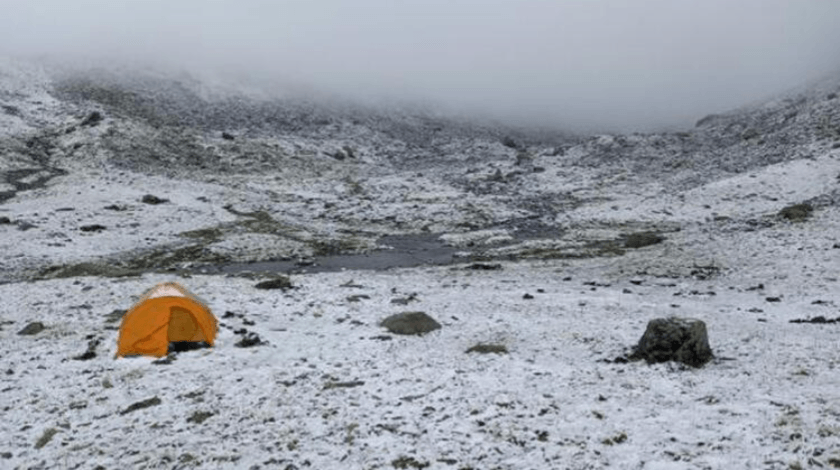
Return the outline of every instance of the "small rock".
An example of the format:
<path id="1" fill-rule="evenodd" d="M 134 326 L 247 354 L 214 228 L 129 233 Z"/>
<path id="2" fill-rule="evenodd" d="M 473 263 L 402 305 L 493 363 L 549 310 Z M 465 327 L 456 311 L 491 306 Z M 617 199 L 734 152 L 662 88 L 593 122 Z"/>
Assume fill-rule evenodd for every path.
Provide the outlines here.
<path id="1" fill-rule="evenodd" d="M 280 276 L 274 279 L 261 282 L 253 286 L 258 289 L 282 289 L 284 290 L 292 288 L 293 286 L 289 277 L 284 276 Z"/>
<path id="2" fill-rule="evenodd" d="M 426 468 L 430 466 L 430 462 L 420 462 L 412 457 L 402 456 L 400 458 L 396 459 L 391 462 L 392 467 L 396 469 L 407 469 L 411 468 L 420 469 Z"/>
<path id="3" fill-rule="evenodd" d="M 522 298 L 526 300 L 530 300 L 535 298 L 534 297 L 533 295 L 529 293 L 525 293 Z"/>
<path id="4" fill-rule="evenodd" d="M 176 360 L 177 356 L 176 354 L 171 353 L 159 359 L 152 361 L 153 366 L 154 365 L 170 365 Z"/>
<path id="5" fill-rule="evenodd" d="M 128 209 L 127 206 L 123 205 L 112 204 L 104 207 L 105 210 L 120 211 L 125 211 Z"/>
<path id="6" fill-rule="evenodd" d="M 473 263 L 467 267 L 467 269 L 474 270 L 501 270 L 503 269 L 501 264 Z"/>
<path id="7" fill-rule="evenodd" d="M 20 116 L 20 110 L 18 107 L 10 105 L 0 105 L 0 107 L 4 112 L 5 113 L 11 116 Z"/>
<path id="8" fill-rule="evenodd" d="M 501 142 L 504 146 L 509 148 L 516 149 L 520 146 L 519 145 L 513 138 L 509 136 L 505 136 L 502 140 Z"/>
<path id="9" fill-rule="evenodd" d="M 34 449 L 40 449 L 47 445 L 52 439 L 59 431 L 54 428 L 47 428 L 44 432 L 34 445 Z"/>
<path id="10" fill-rule="evenodd" d="M 505 345 L 497 344 L 485 344 L 479 343 L 467 349 L 465 353 L 474 353 L 472 352 L 483 354 L 495 353 L 496 354 L 507 354 L 508 350 Z"/>
<path id="11" fill-rule="evenodd" d="M 337 388 L 352 388 L 360 386 L 364 386 L 365 382 L 360 380 L 355 380 L 353 381 L 330 381 L 324 384 L 323 390 L 327 390 Z"/>
<path id="12" fill-rule="evenodd" d="M 408 305 L 410 302 L 415 301 L 419 301 L 416 293 L 413 293 L 406 297 L 396 298 L 391 299 L 390 303 L 392 304 L 399 305 Z"/>
<path id="13" fill-rule="evenodd" d="M 152 205 L 156 205 L 166 203 L 170 201 L 168 199 L 160 198 L 151 194 L 147 194 L 141 198 L 141 202 Z"/>
<path id="14" fill-rule="evenodd" d="M 241 340 L 234 344 L 235 347 L 246 348 L 260 345 L 265 344 L 262 340 L 256 333 L 252 332 L 245 332 Z"/>
<path id="15" fill-rule="evenodd" d="M 158 405 L 163 402 L 156 396 L 149 399 L 139 401 L 129 405 L 126 409 L 121 411 L 119 415 L 124 415 L 138 410 Z"/>
<path id="16" fill-rule="evenodd" d="M 86 360 L 90 360 L 96 357 L 96 351 L 95 353 L 96 348 L 100 343 L 101 340 L 98 338 L 93 338 L 88 343 L 87 350 L 83 354 L 73 357 L 72 359 L 81 361 Z"/>
<path id="17" fill-rule="evenodd" d="M 788 321 L 791 323 L 802 323 L 823 324 L 829 324 L 840 323 L 840 317 L 833 319 L 829 319 L 824 316 L 820 315 L 813 318 L 805 319 L 795 319 Z"/>
<path id="18" fill-rule="evenodd" d="M 771 297 L 766 297 L 765 301 L 774 303 L 777 302 L 781 302 L 781 297 L 777 296 L 769 296 Z"/>
<path id="19" fill-rule="evenodd" d="M 103 119 L 103 115 L 98 111 L 92 111 L 80 124 L 81 126 L 90 127 L 94 127 L 98 125 Z"/>
<path id="20" fill-rule="evenodd" d="M 705 322 L 700 320 L 670 317 L 651 320 L 630 358 L 634 360 L 644 359 L 649 363 L 665 362 L 671 360 L 680 362 L 693 367 L 700 367 L 710 360 L 713 356 L 708 340 Z"/>
<path id="21" fill-rule="evenodd" d="M 347 157 L 343 151 L 341 150 L 337 150 L 331 153 L 327 152 L 326 154 L 339 161 L 344 161 Z"/>
<path id="22" fill-rule="evenodd" d="M 227 132 L 222 132 L 221 137 L 225 140 L 231 141 L 235 140 L 235 136 Z"/>
<path id="23" fill-rule="evenodd" d="M 0 225 L 12 224 L 10 223 L 12 223 L 9 217 L 3 216 L 1 217 L 0 218 Z"/>
<path id="24" fill-rule="evenodd" d="M 660 243 L 666 239 L 659 234 L 652 232 L 638 232 L 626 236 L 624 242 L 624 248 L 640 248 Z"/>
<path id="25" fill-rule="evenodd" d="M 205 421 L 210 417 L 212 417 L 215 413 L 204 411 L 195 411 L 191 416 L 187 418 L 187 422 L 198 424 L 202 424 Z"/>
<path id="26" fill-rule="evenodd" d="M 21 335 L 35 335 L 39 333 L 45 329 L 44 323 L 39 322 L 32 322 L 27 325 L 21 330 L 16 334 Z"/>
<path id="27" fill-rule="evenodd" d="M 405 335 L 421 335 L 441 328 L 441 325 L 435 320 L 423 312 L 406 312 L 388 316 L 379 325 L 385 327 L 390 333 Z"/>
<path id="28" fill-rule="evenodd" d="M 782 209 L 778 214 L 782 218 L 792 221 L 802 221 L 808 219 L 811 215 L 814 209 L 812 205 L 808 203 L 801 203 L 788 206 Z"/>
<path id="29" fill-rule="evenodd" d="M 104 226 L 99 224 L 92 224 L 90 225 L 85 225 L 80 227 L 80 230 L 84 232 L 99 232 L 103 231 L 107 229 L 108 228 Z"/>
<path id="30" fill-rule="evenodd" d="M 105 323 L 112 324 L 121 321 L 124 316 L 128 311 L 124 309 L 115 309 L 110 313 L 105 316 Z"/>

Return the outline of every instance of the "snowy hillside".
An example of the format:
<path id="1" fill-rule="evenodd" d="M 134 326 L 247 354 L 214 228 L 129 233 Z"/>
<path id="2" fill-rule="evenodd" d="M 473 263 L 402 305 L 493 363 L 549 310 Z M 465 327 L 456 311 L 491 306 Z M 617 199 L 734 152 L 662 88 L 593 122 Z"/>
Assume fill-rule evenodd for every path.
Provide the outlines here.
<path id="1" fill-rule="evenodd" d="M 840 81 L 827 81 L 770 102 L 705 118 L 694 128 L 679 133 L 575 136 L 469 122 L 409 109 L 391 110 L 248 94 L 193 78 L 107 71 L 81 73 L 4 59 L 0 63 L 0 253 L 0 341 L 2 406 L 0 468 L 422 468 L 483 469 L 509 468 L 748 469 L 840 468 L 840 290 Z M 208 301 L 222 325 L 216 348 L 173 353 L 167 359 L 113 358 L 121 315 L 148 287 L 175 280 Z M 625 361 L 649 320 L 674 315 L 704 320 L 715 359 L 701 368 Z M 422 310 L 443 326 L 422 336 L 395 335 L 378 325 L 389 314 Z M 288 274 L 293 288 L 263 291 L 256 283 Z"/>

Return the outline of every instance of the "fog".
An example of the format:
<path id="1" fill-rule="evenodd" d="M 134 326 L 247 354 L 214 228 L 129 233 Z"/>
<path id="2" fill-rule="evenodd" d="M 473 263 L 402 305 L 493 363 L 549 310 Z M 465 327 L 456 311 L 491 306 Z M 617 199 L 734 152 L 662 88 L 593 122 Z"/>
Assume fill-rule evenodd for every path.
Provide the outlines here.
<path id="1" fill-rule="evenodd" d="M 748 104 L 838 71 L 840 64 L 840 0 L 267 0 L 3 0 L 0 21 L 0 54 L 56 57 L 73 61 L 103 59 L 170 67 L 197 72 L 215 71 L 291 89 L 310 89 L 366 100 L 419 102 L 457 113 L 474 113 L 511 122 L 580 130 L 593 128 L 635 130 L 689 126 L 703 115 Z"/>

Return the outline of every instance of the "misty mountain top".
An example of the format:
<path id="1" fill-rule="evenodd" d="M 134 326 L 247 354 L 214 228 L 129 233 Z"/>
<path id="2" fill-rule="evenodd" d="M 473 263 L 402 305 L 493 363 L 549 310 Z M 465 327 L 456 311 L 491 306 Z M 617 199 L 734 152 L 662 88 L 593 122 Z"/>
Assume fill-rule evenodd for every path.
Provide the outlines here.
<path id="1" fill-rule="evenodd" d="M 141 120 L 153 126 L 189 127 L 206 132 L 236 131 L 245 136 L 259 136 L 292 133 L 302 136 L 323 136 L 326 128 L 331 135 L 353 133 L 353 128 L 363 127 L 402 141 L 411 146 L 425 147 L 437 140 L 461 137 L 503 138 L 509 136 L 519 141 L 552 140 L 558 143 L 570 139 L 570 133 L 511 127 L 479 118 L 450 116 L 438 109 L 407 102 L 378 105 L 367 104 L 340 96 L 311 93 L 279 92 L 269 84 L 262 87 L 212 79 L 202 76 L 123 69 L 100 69 L 94 70 L 78 70 L 58 74 L 53 86 L 57 97 L 78 104 L 90 103 L 103 107 L 106 112 Z"/>

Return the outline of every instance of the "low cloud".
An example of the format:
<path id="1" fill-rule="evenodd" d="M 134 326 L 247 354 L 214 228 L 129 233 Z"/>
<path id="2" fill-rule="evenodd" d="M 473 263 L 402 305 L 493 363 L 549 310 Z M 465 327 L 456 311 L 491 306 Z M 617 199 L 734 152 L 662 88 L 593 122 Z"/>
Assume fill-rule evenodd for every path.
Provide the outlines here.
<path id="1" fill-rule="evenodd" d="M 74 0 L 15 0 L 3 3 L 0 21 L 0 54 L 58 57 L 70 61 L 113 59 L 131 63 L 160 65 L 195 71 L 213 71 L 283 87 L 308 88 L 368 100 L 417 101 L 461 113 L 475 113 L 513 122 L 579 130 L 597 128 L 631 130 L 686 127 L 707 113 L 725 111 L 775 94 L 839 70 L 840 3 L 832 0 L 634 0 L 354 0 Z"/>

